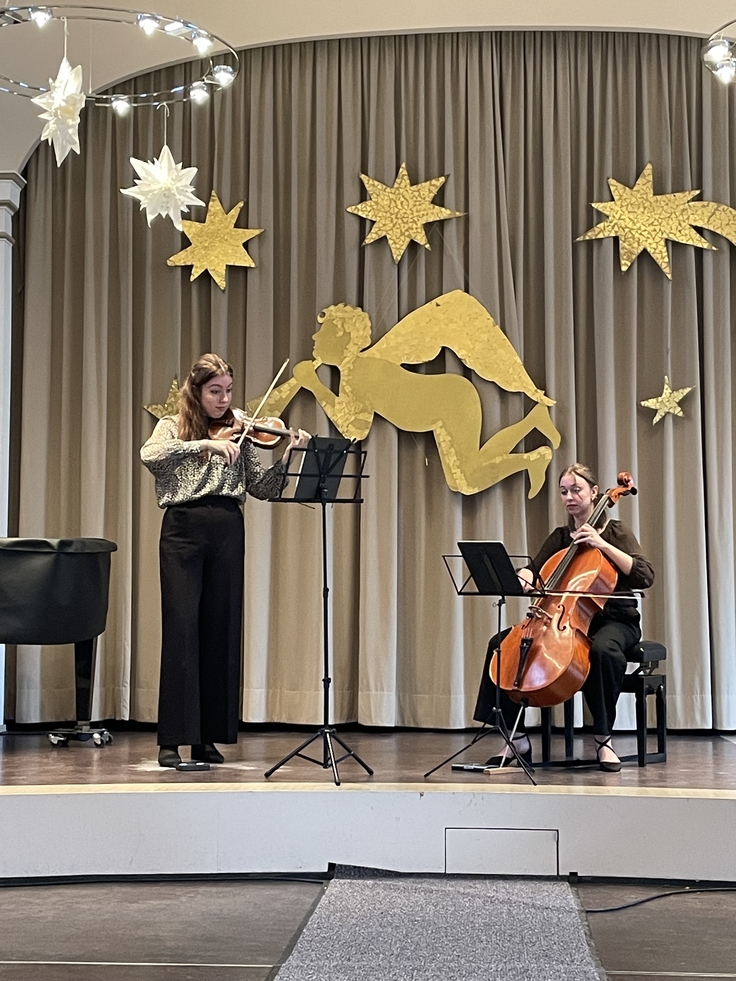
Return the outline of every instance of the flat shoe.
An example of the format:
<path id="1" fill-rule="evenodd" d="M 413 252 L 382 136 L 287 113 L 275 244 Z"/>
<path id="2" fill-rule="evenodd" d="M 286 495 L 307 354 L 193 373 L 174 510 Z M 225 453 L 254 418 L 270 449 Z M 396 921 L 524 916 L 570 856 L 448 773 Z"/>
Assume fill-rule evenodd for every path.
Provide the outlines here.
<path id="1" fill-rule="evenodd" d="M 158 761 L 159 766 L 174 768 L 182 761 L 177 747 L 163 746 L 159 748 Z"/>
<path id="2" fill-rule="evenodd" d="M 224 756 L 217 750 L 213 744 L 197 744 L 191 746 L 191 756 L 192 760 L 210 763 L 211 764 L 222 764 L 224 761 Z"/>

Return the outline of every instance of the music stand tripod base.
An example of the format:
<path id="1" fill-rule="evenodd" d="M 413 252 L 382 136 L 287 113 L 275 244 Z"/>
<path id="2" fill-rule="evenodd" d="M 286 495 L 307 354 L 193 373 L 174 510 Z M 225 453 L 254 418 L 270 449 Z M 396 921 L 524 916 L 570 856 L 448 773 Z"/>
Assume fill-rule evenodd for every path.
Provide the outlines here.
<path id="1" fill-rule="evenodd" d="M 298 480 L 293 498 L 281 498 L 282 501 L 310 502 L 321 505 L 323 603 L 323 725 L 300 745 L 267 771 L 264 775 L 266 779 L 292 759 L 300 758 L 332 771 L 335 786 L 341 785 L 337 764 L 351 757 L 371 776 L 375 773 L 342 739 L 330 722 L 329 628 L 330 628 L 326 504 L 347 503 L 362 504 L 358 492 L 364 475 L 365 451 L 355 446 L 346 438 L 312 437 L 305 450 L 301 468 L 296 475 Z M 355 491 L 352 497 L 338 497 L 340 480 L 355 480 Z M 322 740 L 322 760 L 302 752 L 316 740 Z M 358 461 L 357 474 L 343 474 L 347 458 L 351 456 Z M 345 753 L 337 757 L 333 743 L 337 743 Z"/>
<path id="2" fill-rule="evenodd" d="M 464 541 L 457 543 L 470 574 L 461 588 L 457 589 L 458 595 L 476 595 L 497 597 L 497 635 L 501 635 L 502 611 L 507 596 L 523 596 L 524 592 L 505 546 L 500 542 Z M 463 753 L 493 731 L 498 733 L 504 741 L 509 755 L 514 757 L 518 765 L 533 785 L 537 785 L 533 777 L 533 769 L 519 754 L 513 741 L 525 704 L 522 702 L 510 734 L 504 719 L 500 704 L 500 687 L 496 685 L 495 704 L 493 708 L 493 724 L 482 728 L 469 743 L 424 774 L 425 779 Z M 501 650 L 500 643 L 496 652 L 497 662 L 497 677 L 500 677 Z M 483 767 L 484 773 L 510 769 L 510 767 Z M 476 588 L 474 592 L 466 592 L 465 587 L 471 579 Z"/>
<path id="3" fill-rule="evenodd" d="M 297 757 L 320 766 L 324 769 L 331 768 L 336 786 L 340 786 L 341 782 L 337 768 L 339 763 L 349 758 L 353 758 L 371 776 L 375 773 L 341 738 L 333 727 L 321 727 L 298 747 L 267 771 L 264 775 L 267 778 L 290 760 Z M 322 739 L 323 745 L 323 756 L 321 760 L 308 755 L 302 751 L 318 739 Z M 333 740 L 345 751 L 341 757 L 336 757 Z"/>

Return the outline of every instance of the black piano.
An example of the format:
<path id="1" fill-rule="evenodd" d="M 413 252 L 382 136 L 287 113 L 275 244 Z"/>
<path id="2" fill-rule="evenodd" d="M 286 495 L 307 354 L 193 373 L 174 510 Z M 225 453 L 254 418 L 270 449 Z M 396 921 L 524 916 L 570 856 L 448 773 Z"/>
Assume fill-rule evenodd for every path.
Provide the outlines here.
<path id="1" fill-rule="evenodd" d="M 105 729 L 93 729 L 90 724 L 92 687 L 95 666 L 97 638 L 105 629 L 108 605 L 111 554 L 118 545 L 105 539 L 93 538 L 58 539 L 0 538 L 0 643 L 45 645 L 74 644 L 75 660 L 77 725 L 73 728 L 52 730 L 48 735 L 54 745 L 66 745 L 69 739 L 92 739 L 97 746 L 112 742 L 112 735 Z"/>

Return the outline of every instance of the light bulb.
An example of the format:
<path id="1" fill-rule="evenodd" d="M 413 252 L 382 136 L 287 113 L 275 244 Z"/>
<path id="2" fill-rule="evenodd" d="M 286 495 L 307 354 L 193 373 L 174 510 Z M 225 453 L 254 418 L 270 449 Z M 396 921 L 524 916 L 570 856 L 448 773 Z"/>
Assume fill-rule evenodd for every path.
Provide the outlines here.
<path id="1" fill-rule="evenodd" d="M 713 71 L 717 78 L 724 83 L 730 83 L 736 75 L 736 61 L 732 58 L 730 58 L 715 67 Z"/>
<path id="2" fill-rule="evenodd" d="M 730 56 L 731 49 L 731 45 L 724 37 L 716 37 L 708 40 L 701 50 L 702 58 L 708 68 L 713 71 Z"/>
<path id="3" fill-rule="evenodd" d="M 29 13 L 30 18 L 34 21 L 39 28 L 45 26 L 52 18 L 52 13 L 44 7 L 39 7 L 35 8 L 30 8 Z"/>
<path id="4" fill-rule="evenodd" d="M 212 76 L 217 84 L 221 87 L 227 87 L 232 84 L 235 78 L 235 74 L 234 70 L 230 65 L 224 64 L 216 64 L 212 70 Z"/>
<path id="5" fill-rule="evenodd" d="M 111 101 L 111 106 L 115 113 L 122 116 L 127 114 L 131 107 L 130 101 L 127 96 L 114 96 Z"/>
<path id="6" fill-rule="evenodd" d="M 159 26 L 159 19 L 153 15 L 143 13 L 138 15 L 137 20 L 138 26 L 148 35 L 153 34 Z"/>
<path id="7" fill-rule="evenodd" d="M 198 104 L 205 102 L 209 97 L 209 92 L 205 83 L 201 80 L 191 84 L 189 91 L 189 96 L 192 101 Z"/>
<path id="8" fill-rule="evenodd" d="M 195 32 L 192 36 L 192 43 L 200 54 L 205 55 L 213 43 L 212 39 L 206 34 L 201 32 Z"/>

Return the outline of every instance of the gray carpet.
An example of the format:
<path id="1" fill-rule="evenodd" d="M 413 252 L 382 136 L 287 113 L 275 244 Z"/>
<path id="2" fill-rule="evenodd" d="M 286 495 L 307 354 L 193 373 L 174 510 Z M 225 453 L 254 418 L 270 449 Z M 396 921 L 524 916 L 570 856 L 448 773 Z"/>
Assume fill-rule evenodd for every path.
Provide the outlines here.
<path id="1" fill-rule="evenodd" d="M 589 943 L 586 922 L 568 883 L 544 880 L 509 880 L 431 876 L 401 876 L 354 870 L 335 876 L 277 977 L 279 981 L 463 981 L 601 981 L 606 978 Z"/>

